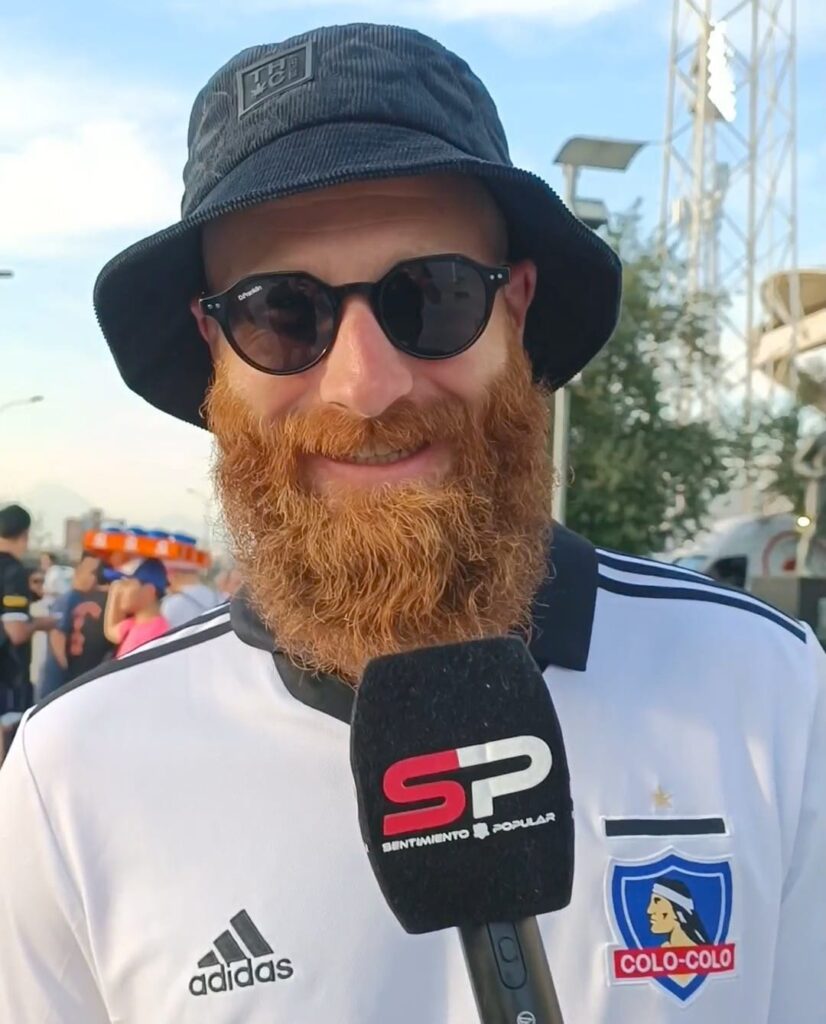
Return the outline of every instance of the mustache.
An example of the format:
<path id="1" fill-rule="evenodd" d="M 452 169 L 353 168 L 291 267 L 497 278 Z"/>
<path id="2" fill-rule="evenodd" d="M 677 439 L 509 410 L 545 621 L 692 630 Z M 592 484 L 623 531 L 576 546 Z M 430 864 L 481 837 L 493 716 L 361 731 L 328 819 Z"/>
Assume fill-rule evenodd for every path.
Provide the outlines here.
<path id="1" fill-rule="evenodd" d="M 436 441 L 457 441 L 467 437 L 467 431 L 481 424 L 482 409 L 470 407 L 459 398 L 445 397 L 421 407 L 406 399 L 400 400 L 377 418 L 360 418 L 344 410 L 321 408 L 286 415 L 282 421 L 267 431 L 268 439 L 280 446 L 285 444 L 297 453 L 337 458 L 348 457 L 368 445 L 385 446 L 392 450 L 416 450 Z"/>

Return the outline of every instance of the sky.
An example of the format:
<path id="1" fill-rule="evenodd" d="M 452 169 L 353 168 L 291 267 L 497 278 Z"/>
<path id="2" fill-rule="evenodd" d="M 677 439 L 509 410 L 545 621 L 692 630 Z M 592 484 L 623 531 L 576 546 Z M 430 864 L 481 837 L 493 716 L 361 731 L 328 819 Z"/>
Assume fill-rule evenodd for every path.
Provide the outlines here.
<path id="1" fill-rule="evenodd" d="M 583 171 L 580 194 L 603 197 L 611 210 L 624 210 L 640 198 L 645 226 L 652 229 L 658 215 L 671 0 L 401 0 L 363 3 L 314 0 L 188 0 L 45 0 L 0 11 L 0 269 L 13 269 L 12 279 L 0 279 L 0 405 L 32 395 L 44 395 L 42 403 L 0 410 L 0 497 L 26 500 L 54 526 L 60 514 L 76 514 L 88 503 L 147 527 L 196 528 L 210 510 L 209 437 L 150 408 L 123 385 L 95 320 L 91 297 L 96 273 L 119 250 L 178 219 L 188 116 L 196 92 L 219 66 L 245 46 L 279 41 L 318 25 L 356 21 L 394 22 L 423 30 L 463 56 L 490 89 L 509 137 L 513 162 L 540 175 L 561 192 L 561 174 L 553 159 L 565 138 L 579 134 L 643 140 L 649 143 L 625 174 Z M 800 263 L 826 265 L 826 2 L 798 0 L 800 26 L 798 63 Z"/>

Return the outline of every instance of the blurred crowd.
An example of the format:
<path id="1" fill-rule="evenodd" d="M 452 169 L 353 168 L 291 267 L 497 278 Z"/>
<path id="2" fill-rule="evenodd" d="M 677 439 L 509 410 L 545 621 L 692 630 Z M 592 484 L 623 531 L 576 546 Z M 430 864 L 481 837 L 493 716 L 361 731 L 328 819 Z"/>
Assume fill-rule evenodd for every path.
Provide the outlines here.
<path id="1" fill-rule="evenodd" d="M 0 508 L 0 723 L 10 727 L 33 704 L 112 658 L 121 658 L 227 600 L 240 585 L 236 570 L 225 570 L 208 579 L 193 565 L 144 558 L 112 569 L 97 554 L 85 553 L 73 565 L 50 551 L 32 552 L 29 545 L 30 513 L 18 504 Z"/>

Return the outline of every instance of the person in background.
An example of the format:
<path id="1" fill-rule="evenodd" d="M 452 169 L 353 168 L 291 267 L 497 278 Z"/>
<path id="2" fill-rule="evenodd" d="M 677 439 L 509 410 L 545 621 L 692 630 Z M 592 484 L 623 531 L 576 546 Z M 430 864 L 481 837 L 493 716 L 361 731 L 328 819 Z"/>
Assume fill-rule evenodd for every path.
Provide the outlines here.
<path id="1" fill-rule="evenodd" d="M 215 579 L 215 585 L 222 600 L 230 600 L 236 593 L 239 589 L 243 581 L 240 571 L 236 567 L 231 567 L 218 573 Z"/>
<path id="2" fill-rule="evenodd" d="M 44 569 L 28 564 L 27 568 L 30 605 L 30 615 L 36 617 L 52 614 L 51 607 L 52 603 L 45 593 L 45 574 Z M 33 683 L 39 678 L 46 658 L 48 644 L 46 632 L 37 632 L 32 637 L 30 647 L 30 656 L 29 676 Z"/>
<path id="3" fill-rule="evenodd" d="M 50 612 L 58 598 L 69 593 L 73 584 L 74 570 L 72 566 L 67 564 L 55 564 L 45 571 L 44 578 L 44 603 L 47 612 Z"/>
<path id="4" fill-rule="evenodd" d="M 54 564 L 44 572 L 44 594 L 40 601 L 31 605 L 30 611 L 33 616 L 49 615 L 59 621 L 66 606 L 68 595 L 71 590 L 74 571 L 70 565 Z M 41 688 L 46 677 L 51 677 L 53 683 L 56 666 L 50 647 L 49 637 L 54 634 L 47 634 L 43 632 L 36 633 L 32 639 L 32 655 L 30 665 L 30 677 L 35 685 L 35 699 L 39 700 L 43 694 Z"/>
<path id="5" fill-rule="evenodd" d="M 109 571 L 103 562 L 99 561 L 92 588 L 84 594 L 83 599 L 65 615 L 60 627 L 66 638 L 66 682 L 70 682 L 95 668 L 114 654 L 114 645 L 106 638 L 104 630 L 104 619 L 109 587 L 106 576 Z"/>
<path id="6" fill-rule="evenodd" d="M 29 569 L 28 574 L 28 584 L 31 604 L 33 605 L 44 600 L 45 594 L 44 588 L 45 584 L 44 569 L 36 568 L 38 569 Z"/>
<path id="7" fill-rule="evenodd" d="M 123 568 L 118 573 L 110 572 L 116 578 L 110 587 L 104 615 L 104 632 L 106 639 L 117 647 L 115 657 L 120 658 L 146 643 L 168 632 L 170 624 L 161 613 L 161 602 L 168 588 L 168 578 L 163 562 L 153 558 L 148 558 Z"/>
<path id="8" fill-rule="evenodd" d="M 103 635 L 102 622 L 106 594 L 98 593 L 101 580 L 102 564 L 99 556 L 84 554 L 74 571 L 71 589 L 56 599 L 53 606 L 53 614 L 59 617 L 59 625 L 49 633 L 48 651 L 38 681 L 38 700 L 44 699 L 70 679 L 70 663 L 73 670 L 71 678 L 97 666 L 113 648 Z M 85 627 L 88 618 L 97 622 L 98 642 L 89 642 Z"/>
<path id="9" fill-rule="evenodd" d="M 161 605 L 161 613 L 173 629 L 185 624 L 204 612 L 214 608 L 223 601 L 221 594 L 215 589 L 203 581 L 197 568 L 187 563 L 167 563 L 166 567 L 169 581 L 169 592 L 164 598 Z"/>
<path id="10" fill-rule="evenodd" d="M 38 564 L 43 574 L 47 573 L 49 569 L 60 564 L 58 556 L 54 552 L 42 551 L 39 557 Z"/>
<path id="11" fill-rule="evenodd" d="M 27 550 L 31 520 L 29 513 L 19 505 L 13 504 L 0 510 L 0 712 L 23 712 L 32 704 L 33 696 L 30 680 L 31 638 L 37 631 L 47 631 L 55 626 L 56 620 L 50 617 L 32 617 L 30 610 L 31 601 L 29 576 L 22 560 Z"/>

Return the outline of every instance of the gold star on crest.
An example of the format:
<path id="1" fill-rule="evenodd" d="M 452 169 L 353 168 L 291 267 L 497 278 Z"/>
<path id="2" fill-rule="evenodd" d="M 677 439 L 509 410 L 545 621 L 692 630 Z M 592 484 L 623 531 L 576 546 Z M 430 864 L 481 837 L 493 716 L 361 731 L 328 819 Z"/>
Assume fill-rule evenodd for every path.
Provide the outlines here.
<path id="1" fill-rule="evenodd" d="M 664 811 L 672 809 L 672 795 L 667 792 L 663 789 L 662 785 L 658 785 L 657 789 L 653 792 L 652 797 L 653 806 L 656 811 Z"/>

